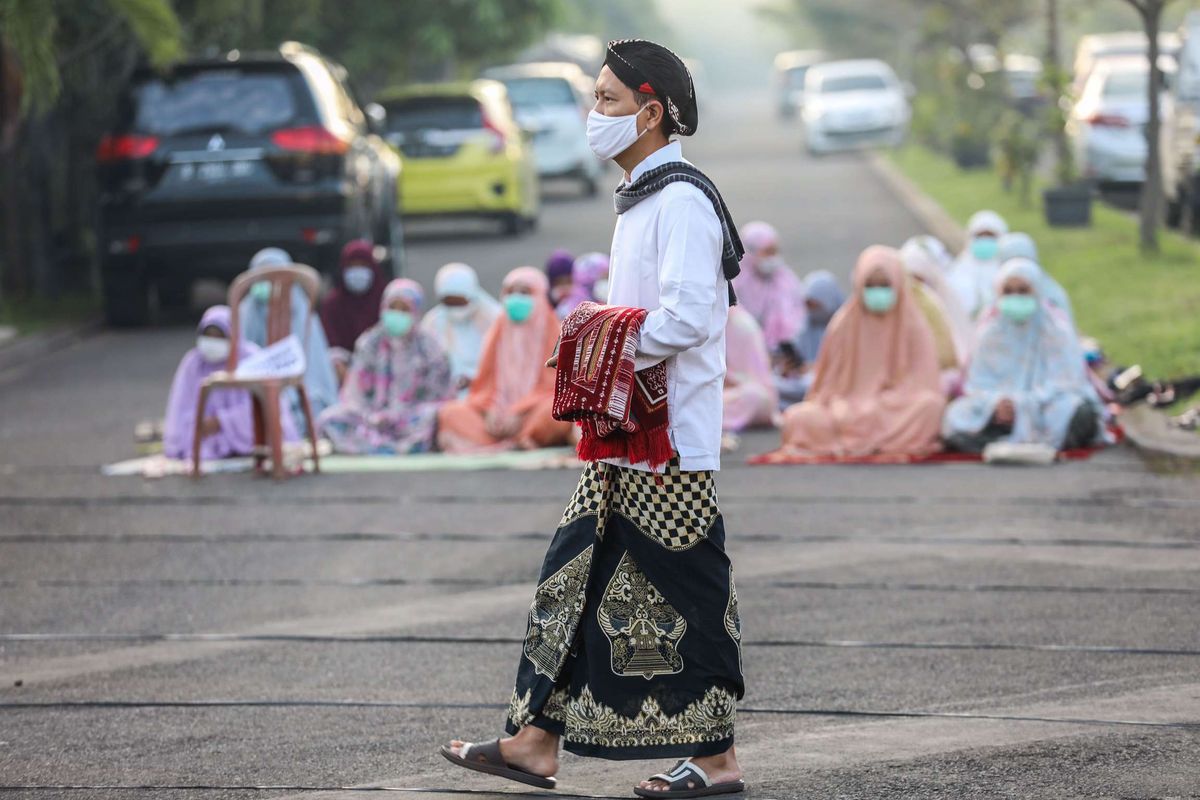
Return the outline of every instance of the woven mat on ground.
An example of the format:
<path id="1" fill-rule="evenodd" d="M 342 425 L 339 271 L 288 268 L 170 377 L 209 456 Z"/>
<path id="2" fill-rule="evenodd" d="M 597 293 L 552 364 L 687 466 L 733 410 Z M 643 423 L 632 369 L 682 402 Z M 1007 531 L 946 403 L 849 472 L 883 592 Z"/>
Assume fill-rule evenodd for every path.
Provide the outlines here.
<path id="1" fill-rule="evenodd" d="M 821 456 L 787 453 L 781 450 L 749 457 L 746 462 L 751 465 L 865 465 L 893 465 L 971 463 L 983 463 L 982 455 L 951 452 L 940 452 L 924 456 L 880 455 L 853 457 Z M 1058 461 L 1076 461 L 1088 459 L 1103 448 L 1099 447 L 1059 452 Z"/>
<path id="2" fill-rule="evenodd" d="M 333 474 L 342 473 L 509 470 L 535 470 L 581 468 L 573 448 L 549 448 L 540 450 L 505 452 L 481 455 L 424 454 L 405 456 L 370 456 L 322 455 L 321 471 Z M 102 475 L 119 477 L 134 476 L 153 478 L 191 474 L 190 461 L 170 459 L 161 454 L 122 461 L 101 467 Z M 249 456 L 201 462 L 203 474 L 251 472 L 254 462 Z M 305 468 L 312 468 L 309 460 Z"/>

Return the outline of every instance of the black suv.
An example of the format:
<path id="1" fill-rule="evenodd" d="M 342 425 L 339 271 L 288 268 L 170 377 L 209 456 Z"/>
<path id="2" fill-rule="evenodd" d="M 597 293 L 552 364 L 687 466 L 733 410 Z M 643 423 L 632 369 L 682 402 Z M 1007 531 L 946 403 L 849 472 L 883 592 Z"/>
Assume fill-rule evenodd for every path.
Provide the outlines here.
<path id="1" fill-rule="evenodd" d="M 397 205 L 398 157 L 377 133 L 383 130 L 384 111 L 377 106 L 362 107 L 346 79 L 345 69 L 304 45 L 286 43 L 274 54 L 239 54 L 235 51 L 222 58 L 184 62 L 166 73 L 138 72 L 121 100 L 117 128 L 102 140 L 97 151 L 100 186 L 100 251 L 106 313 L 112 324 L 134 325 L 146 322 L 155 298 L 180 301 L 196 278 L 229 279 L 245 269 L 251 256 L 263 246 L 281 246 L 299 261 L 327 273 L 334 269 L 340 247 L 348 240 L 365 236 L 376 243 L 391 272 L 400 272 L 401 242 Z"/>

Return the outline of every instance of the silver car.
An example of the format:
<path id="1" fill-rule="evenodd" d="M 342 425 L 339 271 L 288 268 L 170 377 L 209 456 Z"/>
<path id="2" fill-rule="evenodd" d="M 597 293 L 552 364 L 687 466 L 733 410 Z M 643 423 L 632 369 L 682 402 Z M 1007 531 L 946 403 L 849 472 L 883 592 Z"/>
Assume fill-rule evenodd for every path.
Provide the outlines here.
<path id="1" fill-rule="evenodd" d="M 573 178 L 580 181 L 585 193 L 592 196 L 597 192 L 602 166 L 588 147 L 586 136 L 586 115 L 593 102 L 590 97 L 594 83 L 576 64 L 563 62 L 544 62 L 513 65 L 485 70 L 483 77 L 502 81 L 505 85 L 518 122 L 531 136 L 539 176 L 544 179 L 555 178 Z"/>
<path id="2" fill-rule="evenodd" d="M 1145 129 L 1149 114 L 1148 92 L 1149 68 L 1147 58 L 1137 56 L 1103 59 L 1095 63 L 1068 121 L 1067 133 L 1072 145 L 1076 165 L 1083 176 L 1102 184 L 1136 184 L 1144 181 L 1147 152 Z M 1163 58 L 1159 63 L 1168 85 L 1174 73 L 1175 59 Z"/>

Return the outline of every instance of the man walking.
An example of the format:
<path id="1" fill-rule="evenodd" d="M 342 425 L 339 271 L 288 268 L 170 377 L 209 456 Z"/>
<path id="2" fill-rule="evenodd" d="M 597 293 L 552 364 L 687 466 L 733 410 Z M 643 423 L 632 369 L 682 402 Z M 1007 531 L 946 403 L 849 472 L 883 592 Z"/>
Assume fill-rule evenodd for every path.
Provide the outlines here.
<path id="1" fill-rule="evenodd" d="M 507 725 L 510 738 L 475 745 L 455 740 L 441 750 L 455 764 L 544 788 L 554 788 L 560 744 L 575 754 L 610 759 L 683 758 L 674 767 L 636 786 L 634 792 L 642 797 L 694 797 L 743 791 L 744 786 L 734 750 L 734 706 L 744 693 L 737 597 L 712 475 L 719 467 L 725 361 L 725 326 L 741 249 L 734 223 L 713 183 L 683 159 L 680 144 L 670 137 L 692 135 L 698 124 L 693 81 L 684 63 L 666 47 L 642 40 L 611 41 L 596 86 L 596 102 L 588 120 L 588 140 L 597 157 L 614 160 L 626 174 L 614 197 L 618 216 L 611 252 L 609 305 L 647 310 L 635 351 L 638 375 L 666 375 L 658 393 L 666 401 L 673 458 L 661 469 L 617 458 L 589 463 L 547 553 L 531 610 Z"/>

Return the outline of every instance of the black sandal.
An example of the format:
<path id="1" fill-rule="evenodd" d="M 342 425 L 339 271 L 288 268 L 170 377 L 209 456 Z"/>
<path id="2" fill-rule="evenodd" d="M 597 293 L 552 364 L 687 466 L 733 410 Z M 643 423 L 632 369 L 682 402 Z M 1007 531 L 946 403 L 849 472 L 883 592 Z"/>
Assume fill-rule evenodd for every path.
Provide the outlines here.
<path id="1" fill-rule="evenodd" d="M 659 780 L 669 785 L 665 790 L 644 789 L 636 786 L 633 793 L 643 798 L 695 798 L 740 793 L 745 790 L 745 783 L 740 780 L 732 782 L 713 784 L 706 773 L 689 759 L 677 763 L 669 773 L 662 773 L 652 776 L 649 780 Z"/>
<path id="2" fill-rule="evenodd" d="M 558 786 L 555 778 L 535 775 L 507 763 L 502 756 L 498 739 L 487 742 L 476 744 L 467 743 L 463 744 L 461 755 L 453 752 L 448 745 L 440 748 L 441 755 L 453 763 L 467 769 L 496 776 L 542 789 L 554 789 Z"/>

